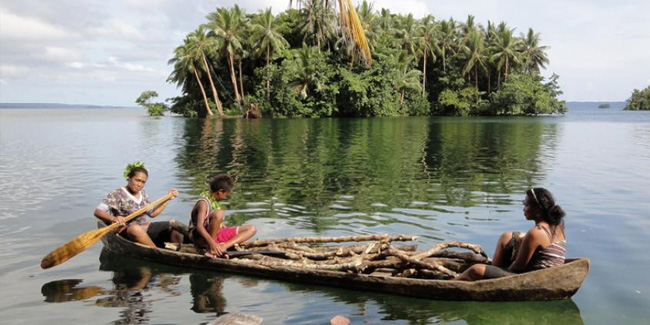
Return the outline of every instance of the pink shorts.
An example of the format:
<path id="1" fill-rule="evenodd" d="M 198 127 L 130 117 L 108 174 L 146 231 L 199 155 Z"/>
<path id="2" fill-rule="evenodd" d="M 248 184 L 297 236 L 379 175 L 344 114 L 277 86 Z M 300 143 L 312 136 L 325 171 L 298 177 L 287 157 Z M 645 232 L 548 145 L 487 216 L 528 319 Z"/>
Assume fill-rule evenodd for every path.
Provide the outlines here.
<path id="1" fill-rule="evenodd" d="M 216 244 L 217 243 L 221 243 L 229 241 L 231 239 L 237 235 L 239 227 L 222 227 L 224 228 L 220 228 L 215 239 Z"/>

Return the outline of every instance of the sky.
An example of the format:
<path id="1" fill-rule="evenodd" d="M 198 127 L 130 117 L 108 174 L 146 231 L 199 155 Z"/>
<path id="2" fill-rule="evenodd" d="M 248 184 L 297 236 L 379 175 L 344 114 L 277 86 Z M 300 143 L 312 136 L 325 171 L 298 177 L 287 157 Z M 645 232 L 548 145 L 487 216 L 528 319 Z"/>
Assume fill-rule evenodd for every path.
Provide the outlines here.
<path id="1" fill-rule="evenodd" d="M 181 45 L 185 36 L 206 21 L 205 16 L 218 7 L 230 7 L 236 3 L 249 14 L 270 7 L 276 14 L 287 9 L 290 0 L 247 0 L 231 1 L 187 0 L 0 0 L 0 103 L 55 103 L 121 106 L 136 106 L 134 100 L 145 90 L 157 90 L 160 100 L 181 95 L 180 89 L 166 81 L 172 69 L 166 62 L 172 57 L 174 48 Z M 550 62 L 543 74 L 547 78 L 554 73 L 559 75 L 559 84 L 564 93 L 560 98 L 569 101 L 623 101 L 629 98 L 633 89 L 642 89 L 650 85 L 650 0 L 549 0 L 543 1 L 517 0 L 376 0 L 373 9 L 388 8 L 392 13 L 413 14 L 417 18 L 430 14 L 438 20 L 451 18 L 464 22 L 469 14 L 475 16 L 475 21 L 486 26 L 488 21 L 497 22 L 505 21 L 517 33 L 526 33 L 529 27 L 541 34 L 542 44 L 551 47 L 547 52 Z"/>

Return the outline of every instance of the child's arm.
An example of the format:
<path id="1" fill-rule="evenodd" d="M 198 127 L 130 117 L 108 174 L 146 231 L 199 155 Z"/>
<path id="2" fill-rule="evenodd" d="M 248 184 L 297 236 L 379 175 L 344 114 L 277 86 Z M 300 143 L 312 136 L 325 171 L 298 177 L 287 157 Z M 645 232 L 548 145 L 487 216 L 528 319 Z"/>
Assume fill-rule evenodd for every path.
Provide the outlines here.
<path id="1" fill-rule="evenodd" d="M 217 256 L 221 255 L 221 251 L 214 241 L 214 240 L 209 231 L 204 227 L 204 223 L 208 207 L 205 201 L 201 200 L 198 204 L 197 209 L 197 215 L 196 228 L 199 233 L 203 238 L 209 247 L 209 253 Z M 210 222 L 214 222 L 217 220 L 211 219 Z M 212 225 L 209 226 L 212 228 Z"/>

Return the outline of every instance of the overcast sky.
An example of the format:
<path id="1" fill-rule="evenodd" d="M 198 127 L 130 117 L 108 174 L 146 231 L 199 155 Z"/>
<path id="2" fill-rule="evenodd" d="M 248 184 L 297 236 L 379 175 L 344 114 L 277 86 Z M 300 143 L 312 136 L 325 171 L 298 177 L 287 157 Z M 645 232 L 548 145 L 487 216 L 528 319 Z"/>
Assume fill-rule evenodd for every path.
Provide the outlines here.
<path id="1" fill-rule="evenodd" d="M 135 106 L 134 101 L 143 90 L 157 90 L 161 100 L 180 95 L 180 90 L 165 81 L 171 70 L 167 64 L 175 47 L 181 44 L 184 36 L 205 21 L 205 16 L 217 7 L 232 6 L 235 2 L 248 12 L 256 12 L 271 5 L 275 14 L 288 8 L 289 0 L 241 1 L 178 0 L 56 0 L 0 0 L 0 102 L 54 102 L 58 103 Z M 541 34 L 542 44 L 550 46 L 548 53 L 551 63 L 543 73 L 547 77 L 554 73 L 559 75 L 564 99 L 570 101 L 621 101 L 627 99 L 634 88 L 640 89 L 650 85 L 650 0 L 548 0 L 544 1 L 514 0 L 398 0 L 376 0 L 374 9 L 387 8 L 394 13 L 412 13 L 418 18 L 431 13 L 438 21 L 450 17 L 464 22 L 468 14 L 475 15 L 476 22 L 486 25 L 488 20 L 495 22 L 505 21 L 519 33 L 525 33 L 529 27 Z"/>

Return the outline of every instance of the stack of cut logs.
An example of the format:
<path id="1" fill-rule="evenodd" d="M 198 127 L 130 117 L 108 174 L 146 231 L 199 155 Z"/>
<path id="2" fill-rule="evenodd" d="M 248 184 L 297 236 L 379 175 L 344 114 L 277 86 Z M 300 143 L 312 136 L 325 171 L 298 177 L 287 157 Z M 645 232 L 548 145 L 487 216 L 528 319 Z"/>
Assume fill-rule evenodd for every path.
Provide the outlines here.
<path id="1" fill-rule="evenodd" d="M 241 262 L 262 265 L 275 268 L 289 268 L 312 269 L 368 274 L 375 276 L 435 279 L 450 279 L 475 263 L 486 263 L 490 260 L 479 245 L 454 241 L 440 243 L 425 251 L 417 251 L 417 245 L 392 245 L 396 241 L 415 241 L 417 236 L 395 235 L 368 235 L 362 236 L 327 237 L 298 237 L 246 242 L 235 246 L 238 252 L 232 253 Z M 471 252 L 461 252 L 450 248 L 466 249 Z M 347 242 L 357 242 L 353 245 L 339 245 Z M 243 252 L 247 254 L 237 254 Z"/>

